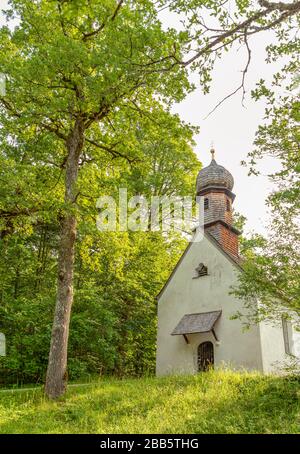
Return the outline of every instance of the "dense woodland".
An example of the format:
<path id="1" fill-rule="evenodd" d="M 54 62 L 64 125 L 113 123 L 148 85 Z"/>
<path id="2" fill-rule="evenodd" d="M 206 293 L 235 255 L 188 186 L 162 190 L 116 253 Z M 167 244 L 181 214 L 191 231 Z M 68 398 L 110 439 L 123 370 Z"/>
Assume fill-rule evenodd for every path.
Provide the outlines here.
<path id="1" fill-rule="evenodd" d="M 182 125 L 175 119 L 178 129 L 178 137 L 156 138 L 157 142 L 141 142 L 144 152 L 144 161 L 138 165 L 120 161 L 119 165 L 114 163 L 114 171 L 105 176 L 96 169 L 91 168 L 97 179 L 93 184 L 87 175 L 83 186 L 86 193 L 79 200 L 82 217 L 78 227 L 78 238 L 74 281 L 75 297 L 70 333 L 68 373 L 72 380 L 90 374 L 142 375 L 153 373 L 155 361 L 156 325 L 156 296 L 187 242 L 179 234 L 164 235 L 160 232 L 99 232 L 96 226 L 96 201 L 99 196 L 108 192 L 118 198 L 118 187 L 127 187 L 129 197 L 139 192 L 149 196 L 153 194 L 193 194 L 197 170 L 201 167 L 190 146 L 191 136 L 190 128 Z M 47 210 L 45 217 L 33 216 L 29 221 L 27 216 L 11 227 L 15 229 L 14 235 L 4 232 L 1 244 L 1 331 L 6 333 L 8 344 L 7 358 L 1 358 L 1 383 L 41 382 L 45 379 L 56 293 L 57 261 L 59 237 L 58 213 L 53 207 L 53 212 Z M 43 202 L 59 209 L 60 197 L 63 182 L 59 178 L 61 170 L 56 168 L 50 181 L 42 177 L 51 165 L 43 163 L 39 168 L 19 162 L 13 153 L 1 161 L 15 168 L 15 178 L 2 189 L 2 194 L 8 202 L 11 193 L 19 191 L 20 196 L 26 194 L 28 205 L 43 197 Z M 102 162 L 105 169 L 110 168 L 111 159 Z M 33 192 L 38 183 L 40 193 Z"/>
<path id="2" fill-rule="evenodd" d="M 74 379 L 90 374 L 141 375 L 153 373 L 155 353 L 156 311 L 155 297 L 185 246 L 186 239 L 174 232 L 167 235 L 160 232 L 99 232 L 96 227 L 96 200 L 101 195 L 118 196 L 118 188 L 126 187 L 129 195 L 193 195 L 196 174 L 201 166 L 192 149 L 195 128 L 182 122 L 172 111 L 172 105 L 183 100 L 195 87 L 189 77 L 192 72 L 197 75 L 204 93 L 208 93 L 215 63 L 226 52 L 242 47 L 246 56 L 245 68 L 241 73 L 241 84 L 232 94 L 245 94 L 245 80 L 251 60 L 251 36 L 270 31 L 266 59 L 270 64 L 281 57 L 285 58 L 282 72 L 276 74 L 270 87 L 261 79 L 251 96 L 256 100 L 267 99 L 266 122 L 257 132 L 256 147 L 249 155 L 249 169 L 256 173 L 258 161 L 267 154 L 281 161 L 283 171 L 271 177 L 278 183 L 278 191 L 267 200 L 274 213 L 271 239 L 267 240 L 255 236 L 242 242 L 242 250 L 247 260 L 240 288 L 235 290 L 241 298 L 261 297 L 263 310 L 249 318 L 270 317 L 279 312 L 288 318 L 299 315 L 299 174 L 299 102 L 298 95 L 299 41 L 298 37 L 300 2 L 236 1 L 177 0 L 173 1 L 57 0 L 11 0 L 6 15 L 7 25 L 0 28 L 0 69 L 5 76 L 6 90 L 0 97 L 0 232 L 1 238 L 0 329 L 7 337 L 7 356 L 0 359 L 0 383 L 44 382 L 48 363 L 46 394 L 54 399 L 64 393 L 68 376 Z M 182 30 L 163 27 L 158 13 L 166 9 L 182 18 Z"/>

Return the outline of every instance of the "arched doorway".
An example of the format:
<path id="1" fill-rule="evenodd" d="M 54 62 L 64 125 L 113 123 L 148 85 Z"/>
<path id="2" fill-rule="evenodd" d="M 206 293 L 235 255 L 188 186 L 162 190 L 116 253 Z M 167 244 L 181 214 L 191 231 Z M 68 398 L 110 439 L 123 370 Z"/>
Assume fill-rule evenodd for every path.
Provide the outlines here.
<path id="1" fill-rule="evenodd" d="M 209 341 L 201 343 L 198 347 L 198 352 L 197 359 L 198 367 L 198 371 L 207 371 L 208 369 L 213 367 L 214 363 L 214 350 L 212 342 Z"/>

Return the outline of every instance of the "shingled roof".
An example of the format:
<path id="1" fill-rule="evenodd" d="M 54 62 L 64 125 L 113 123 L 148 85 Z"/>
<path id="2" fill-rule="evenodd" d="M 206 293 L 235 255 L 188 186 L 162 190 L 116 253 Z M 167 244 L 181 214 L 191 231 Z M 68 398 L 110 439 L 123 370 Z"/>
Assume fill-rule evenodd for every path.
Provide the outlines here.
<path id="1" fill-rule="evenodd" d="M 186 314 L 182 318 L 171 334 L 174 335 L 182 335 L 198 333 L 203 333 L 208 332 L 212 330 L 216 322 L 220 316 L 222 311 L 218 310 L 219 311 L 214 311 L 202 313 Z"/>
<path id="2" fill-rule="evenodd" d="M 231 191 L 234 185 L 234 180 L 232 174 L 225 168 L 217 163 L 215 159 L 212 159 L 211 163 L 206 167 L 200 170 L 197 177 L 197 195 L 204 189 L 210 187 L 218 187 L 225 188 Z"/>

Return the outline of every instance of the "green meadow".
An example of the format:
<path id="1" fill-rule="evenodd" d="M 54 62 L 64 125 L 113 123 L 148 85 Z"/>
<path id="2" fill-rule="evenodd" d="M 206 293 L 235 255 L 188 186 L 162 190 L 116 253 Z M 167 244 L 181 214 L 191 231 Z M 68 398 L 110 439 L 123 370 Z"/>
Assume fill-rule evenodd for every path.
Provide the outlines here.
<path id="1" fill-rule="evenodd" d="M 119 380 L 115 379 L 101 379 L 85 384 L 75 384 L 70 386 L 64 398 L 59 401 L 50 401 L 46 399 L 41 388 L 6 390 L 0 390 L 0 433 L 126 433 L 192 433 L 196 434 L 209 433 L 300 433 L 300 378 L 295 376 L 264 376 L 254 373 L 238 373 L 227 371 L 213 371 L 192 376 L 177 376 L 162 378 L 151 378 Z"/>

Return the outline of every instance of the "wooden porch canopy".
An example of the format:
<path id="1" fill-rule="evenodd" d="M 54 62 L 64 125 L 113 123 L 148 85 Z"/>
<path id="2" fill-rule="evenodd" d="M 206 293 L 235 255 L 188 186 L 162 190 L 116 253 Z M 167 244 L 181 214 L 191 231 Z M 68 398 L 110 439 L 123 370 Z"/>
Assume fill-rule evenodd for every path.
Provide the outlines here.
<path id="1" fill-rule="evenodd" d="M 219 311 L 214 311 L 202 313 L 186 314 L 182 318 L 171 334 L 172 335 L 183 335 L 183 336 L 187 343 L 189 343 L 187 336 L 189 334 L 212 332 L 216 340 L 219 341 L 214 330 L 214 326 L 216 322 L 219 318 L 222 312 L 221 310 L 217 310 Z"/>

